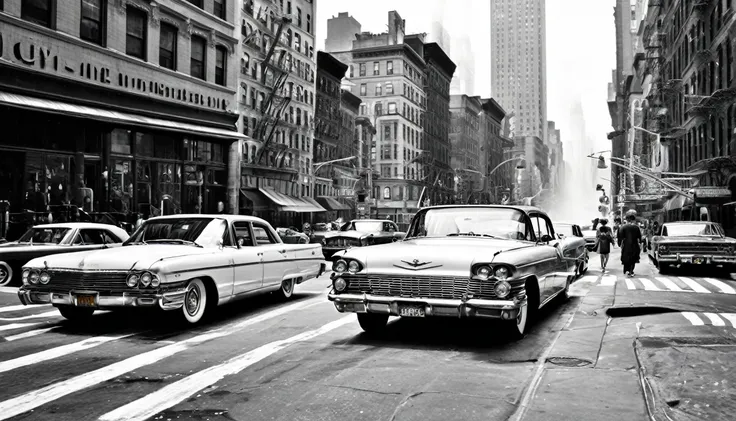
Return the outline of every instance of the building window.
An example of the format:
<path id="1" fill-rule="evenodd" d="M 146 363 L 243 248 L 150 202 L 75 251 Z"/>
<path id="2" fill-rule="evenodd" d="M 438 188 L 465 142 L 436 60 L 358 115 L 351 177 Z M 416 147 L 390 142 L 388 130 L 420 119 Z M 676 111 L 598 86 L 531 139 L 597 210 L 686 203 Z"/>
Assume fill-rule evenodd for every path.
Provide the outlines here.
<path id="1" fill-rule="evenodd" d="M 146 13 L 140 10 L 130 6 L 128 6 L 126 12 L 126 54 L 135 57 L 145 60 L 146 56 L 147 19 Z"/>
<path id="2" fill-rule="evenodd" d="M 105 5 L 107 4 L 101 0 L 82 0 L 82 4 L 80 30 L 80 38 L 100 45 L 104 45 L 104 26 L 106 14 Z"/>
<path id="3" fill-rule="evenodd" d="M 214 0 L 213 9 L 213 14 L 221 19 L 225 20 L 226 18 L 226 0 Z"/>
<path id="4" fill-rule="evenodd" d="M 203 0 L 187 0 L 187 1 L 201 9 L 203 9 Z"/>
<path id="5" fill-rule="evenodd" d="M 206 80 L 205 63 L 206 56 L 205 52 L 206 46 L 206 42 L 203 38 L 196 36 L 191 36 L 191 49 L 190 72 L 191 76 L 204 80 Z"/>
<path id="6" fill-rule="evenodd" d="M 159 66 L 172 70 L 176 70 L 176 60 L 177 32 L 177 28 L 172 25 L 162 22 L 161 23 L 160 30 L 159 53 Z"/>
<path id="7" fill-rule="evenodd" d="M 312 33 L 311 26 L 311 15 L 309 14 L 307 14 L 307 32 L 311 34 Z"/>
<path id="8" fill-rule="evenodd" d="M 397 106 L 395 102 L 391 102 L 389 103 L 388 104 L 388 114 L 396 114 L 397 112 Z"/>
<path id="9" fill-rule="evenodd" d="M 226 70 L 227 54 L 228 52 L 226 48 L 222 46 L 216 46 L 216 54 L 215 77 L 215 83 L 219 85 L 226 86 Z"/>
<path id="10" fill-rule="evenodd" d="M 301 38 L 300 34 L 296 33 L 294 33 L 294 49 L 299 52 L 301 52 Z"/>
<path id="11" fill-rule="evenodd" d="M 382 94 L 382 86 L 379 82 L 375 87 L 375 95 L 377 96 L 381 96 Z"/>
<path id="12" fill-rule="evenodd" d="M 394 91 L 393 90 L 393 86 L 391 82 L 387 82 L 389 83 L 386 83 L 386 94 L 389 95 L 393 95 Z"/>
<path id="13" fill-rule="evenodd" d="M 302 26 L 302 12 L 300 8 L 298 6 L 297 9 L 297 24 L 300 29 Z"/>
<path id="14" fill-rule="evenodd" d="M 383 190 L 383 199 L 391 199 L 391 191 L 390 187 L 385 187 Z M 390 168 L 389 169 L 390 171 Z"/>
<path id="15" fill-rule="evenodd" d="M 374 62 L 373 65 L 373 75 L 379 75 L 380 73 L 380 63 L 378 62 Z"/>
<path id="16" fill-rule="evenodd" d="M 52 20 L 54 5 L 54 0 L 22 0 L 21 5 L 21 19 L 44 26 L 49 28 L 53 28 Z"/>
<path id="17" fill-rule="evenodd" d="M 376 103 L 374 108 L 376 117 L 377 116 L 381 116 L 383 114 L 382 111 L 382 103 L 378 102 L 379 103 Z"/>
<path id="18" fill-rule="evenodd" d="M 354 67 L 355 66 L 351 65 L 349 67 L 349 77 L 352 78 L 354 77 Z"/>
<path id="19" fill-rule="evenodd" d="M 362 96 L 366 96 L 367 94 L 367 85 L 365 84 L 361 84 L 360 87 L 360 95 Z"/>
<path id="20" fill-rule="evenodd" d="M 393 61 L 388 61 L 387 64 L 387 73 L 388 75 L 392 75 L 393 73 Z"/>
<path id="21" fill-rule="evenodd" d="M 359 76 L 366 76 L 366 64 L 364 63 L 360 63 L 359 66 Z"/>

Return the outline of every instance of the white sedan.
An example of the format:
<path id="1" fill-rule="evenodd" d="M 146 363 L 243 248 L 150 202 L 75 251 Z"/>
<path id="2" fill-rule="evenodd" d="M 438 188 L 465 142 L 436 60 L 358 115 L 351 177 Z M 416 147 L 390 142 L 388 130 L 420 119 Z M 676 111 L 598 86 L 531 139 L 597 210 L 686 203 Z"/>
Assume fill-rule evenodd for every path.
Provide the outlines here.
<path id="1" fill-rule="evenodd" d="M 320 244 L 284 244 L 272 226 L 260 218 L 234 215 L 172 215 L 150 219 L 140 226 L 120 248 L 43 257 L 32 260 L 22 268 L 23 286 L 17 291 L 22 304 L 54 304 L 63 316 L 72 320 L 90 318 L 96 309 L 111 309 L 123 307 L 159 307 L 165 310 L 178 310 L 189 323 L 198 323 L 210 308 L 241 298 L 262 293 L 277 292 L 285 298 L 290 298 L 296 285 L 319 276 L 325 269 Z"/>

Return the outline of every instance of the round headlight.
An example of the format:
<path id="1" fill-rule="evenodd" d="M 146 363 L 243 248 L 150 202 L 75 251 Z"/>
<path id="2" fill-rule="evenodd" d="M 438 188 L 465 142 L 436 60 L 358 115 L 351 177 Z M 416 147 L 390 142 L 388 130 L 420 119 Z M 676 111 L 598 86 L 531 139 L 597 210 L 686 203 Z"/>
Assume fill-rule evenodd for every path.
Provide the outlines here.
<path id="1" fill-rule="evenodd" d="M 485 280 L 489 279 L 492 273 L 492 269 L 488 266 L 482 266 L 476 269 L 476 276 L 481 279 Z"/>
<path id="2" fill-rule="evenodd" d="M 24 283 L 28 283 L 28 281 L 30 274 L 31 271 L 29 269 L 25 269 L 22 273 L 22 279 Z"/>
<path id="3" fill-rule="evenodd" d="M 504 281 L 498 281 L 494 286 L 494 291 L 497 297 L 500 298 L 504 298 L 508 296 L 510 294 L 511 290 L 511 286 L 508 282 Z"/>
<path id="4" fill-rule="evenodd" d="M 668 250 L 667 246 L 663 245 L 660 245 L 658 249 L 659 252 L 662 253 L 666 253 Z"/>
<path id="5" fill-rule="evenodd" d="M 129 275 L 126 281 L 127 286 L 131 288 L 132 288 L 136 287 L 140 278 L 137 274 L 132 274 L 130 275 Z"/>
<path id="6" fill-rule="evenodd" d="M 151 283 L 151 287 L 158 287 L 160 284 L 160 280 L 157 276 L 153 275 L 152 274 Z"/>
<path id="7" fill-rule="evenodd" d="M 337 292 L 342 292 L 346 290 L 347 286 L 347 282 L 342 278 L 336 278 L 334 282 L 334 287 Z"/>
<path id="8" fill-rule="evenodd" d="M 347 271 L 348 267 L 347 262 L 343 260 L 338 260 L 335 265 L 334 267 L 334 271 L 337 272 L 341 273 Z"/>
<path id="9" fill-rule="evenodd" d="M 36 271 L 31 271 L 30 275 L 29 276 L 29 282 L 32 284 L 37 284 L 39 281 L 40 276 L 38 272 Z"/>
<path id="10" fill-rule="evenodd" d="M 352 273 L 356 273 L 360 270 L 360 266 L 358 262 L 353 260 L 351 260 L 348 265 L 348 270 Z"/>
<path id="11" fill-rule="evenodd" d="M 49 273 L 47 272 L 41 272 L 40 277 L 39 275 L 39 280 L 41 284 L 48 284 L 51 278 Z"/>
<path id="12" fill-rule="evenodd" d="M 509 277 L 509 272 L 508 268 L 502 266 L 495 269 L 495 277 L 499 278 L 500 279 L 505 279 Z"/>
<path id="13" fill-rule="evenodd" d="M 143 273 L 140 278 L 140 282 L 143 287 L 145 287 L 149 286 L 152 280 L 152 275 L 149 273 Z"/>

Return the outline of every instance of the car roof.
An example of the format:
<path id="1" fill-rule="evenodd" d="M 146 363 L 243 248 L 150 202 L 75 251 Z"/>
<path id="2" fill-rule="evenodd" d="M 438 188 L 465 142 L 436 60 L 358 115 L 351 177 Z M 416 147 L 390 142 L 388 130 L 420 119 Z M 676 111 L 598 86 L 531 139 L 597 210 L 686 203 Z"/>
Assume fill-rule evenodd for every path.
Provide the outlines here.
<path id="1" fill-rule="evenodd" d="M 58 228 L 81 229 L 92 229 L 107 228 L 111 227 L 120 229 L 114 225 L 97 223 L 81 222 L 69 222 L 67 223 L 59 223 L 41 224 L 33 226 L 33 228 Z"/>
<path id="2" fill-rule="evenodd" d="M 667 222 L 663 224 L 665 225 L 678 224 L 685 224 L 689 225 L 698 224 L 715 224 L 715 222 L 711 221 L 670 221 L 672 222 Z"/>
<path id="3" fill-rule="evenodd" d="M 238 221 L 261 222 L 266 222 L 261 218 L 245 215 L 219 214 L 172 214 L 168 215 L 153 217 L 148 219 L 148 221 L 157 220 L 177 219 L 192 218 L 201 218 L 224 219 L 230 221 Z"/>
<path id="4" fill-rule="evenodd" d="M 350 221 L 350 223 L 357 222 L 393 222 L 393 221 L 386 219 L 354 219 Z"/>
<path id="5" fill-rule="evenodd" d="M 546 212 L 539 208 L 534 206 L 526 206 L 518 205 L 520 206 L 506 205 L 493 205 L 473 204 L 467 205 L 463 204 L 457 205 L 442 205 L 430 206 L 422 209 L 422 210 L 429 209 L 457 208 L 501 208 L 517 210 L 527 213 L 536 212 L 541 213 L 546 215 Z"/>

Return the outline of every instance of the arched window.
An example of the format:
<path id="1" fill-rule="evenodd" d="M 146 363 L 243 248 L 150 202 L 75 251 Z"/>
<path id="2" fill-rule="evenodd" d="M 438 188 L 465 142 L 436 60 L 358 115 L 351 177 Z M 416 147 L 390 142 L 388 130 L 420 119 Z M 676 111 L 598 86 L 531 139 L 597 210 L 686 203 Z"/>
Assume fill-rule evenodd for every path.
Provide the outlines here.
<path id="1" fill-rule="evenodd" d="M 383 199 L 391 199 L 391 191 L 390 187 L 385 187 L 383 190 Z"/>
<path id="2" fill-rule="evenodd" d="M 300 34 L 296 33 L 294 35 L 294 49 L 301 52 L 301 38 Z"/>
<path id="3" fill-rule="evenodd" d="M 241 73 L 247 75 L 250 64 L 250 58 L 248 54 L 244 53 L 242 58 L 241 59 Z"/>

